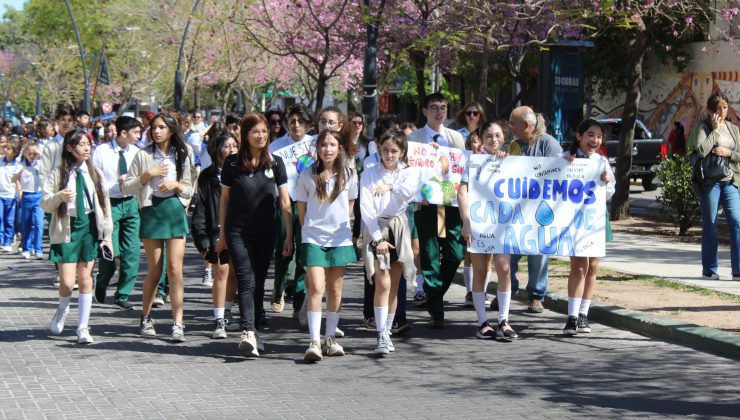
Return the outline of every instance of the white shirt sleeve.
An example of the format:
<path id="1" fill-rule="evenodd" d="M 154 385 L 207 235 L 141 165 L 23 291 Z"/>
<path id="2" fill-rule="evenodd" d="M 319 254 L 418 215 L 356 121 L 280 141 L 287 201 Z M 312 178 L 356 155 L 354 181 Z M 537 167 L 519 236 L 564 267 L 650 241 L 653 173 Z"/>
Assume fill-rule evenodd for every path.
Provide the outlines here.
<path id="1" fill-rule="evenodd" d="M 307 203 L 310 195 L 311 185 L 312 183 L 310 179 L 310 169 L 305 169 L 299 176 L 296 182 L 296 187 L 295 194 L 296 192 L 296 197 L 295 201 Z"/>
<path id="2" fill-rule="evenodd" d="M 372 237 L 373 241 L 380 241 L 382 237 L 377 221 L 378 217 L 377 208 L 377 204 L 371 189 L 376 185 L 377 172 L 374 168 L 370 173 L 364 173 L 360 181 L 361 186 L 360 191 L 361 196 L 360 201 L 361 217 L 368 230 Z"/>
<path id="3" fill-rule="evenodd" d="M 354 171 L 350 171 L 350 178 L 348 188 L 348 196 L 349 200 L 356 200 L 358 196 L 358 189 L 357 176 L 356 176 Z"/>

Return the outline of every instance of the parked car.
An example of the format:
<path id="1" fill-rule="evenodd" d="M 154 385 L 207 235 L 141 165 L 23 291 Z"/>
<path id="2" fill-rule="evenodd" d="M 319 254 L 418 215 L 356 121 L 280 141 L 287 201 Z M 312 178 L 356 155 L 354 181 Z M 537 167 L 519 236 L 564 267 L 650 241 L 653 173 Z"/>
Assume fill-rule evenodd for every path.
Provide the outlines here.
<path id="1" fill-rule="evenodd" d="M 657 189 L 658 185 L 654 168 L 662 162 L 667 157 L 667 141 L 651 132 L 639 118 L 636 122 L 632 153 L 632 166 L 629 176 L 630 180 L 640 180 L 643 187 L 647 192 Z M 619 134 L 622 122 L 622 118 L 605 118 L 596 120 L 606 129 L 604 142 L 600 152 L 607 157 L 613 169 L 616 164 L 616 159 L 619 141 Z"/>

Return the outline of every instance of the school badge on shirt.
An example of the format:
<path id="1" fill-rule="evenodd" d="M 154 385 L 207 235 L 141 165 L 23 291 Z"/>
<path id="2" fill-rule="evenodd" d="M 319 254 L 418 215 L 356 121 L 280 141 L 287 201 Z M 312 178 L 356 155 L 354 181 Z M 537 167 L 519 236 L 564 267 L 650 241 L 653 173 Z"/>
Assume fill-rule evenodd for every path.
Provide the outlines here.
<path id="1" fill-rule="evenodd" d="M 272 168 L 268 168 L 266 169 L 265 170 L 265 176 L 269 178 L 273 178 L 273 172 Z"/>

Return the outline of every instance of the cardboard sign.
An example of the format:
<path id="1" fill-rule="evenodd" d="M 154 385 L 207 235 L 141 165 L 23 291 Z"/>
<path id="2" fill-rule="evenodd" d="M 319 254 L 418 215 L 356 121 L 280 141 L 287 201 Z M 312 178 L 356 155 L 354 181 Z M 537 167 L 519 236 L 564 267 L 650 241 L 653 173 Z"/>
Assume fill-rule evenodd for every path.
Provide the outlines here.
<path id="1" fill-rule="evenodd" d="M 444 205 L 457 207 L 457 193 L 462 175 L 470 153 L 459 149 L 444 147 L 435 148 L 431 145 L 409 142 L 408 151 L 408 162 L 410 167 L 418 168 L 420 175 L 421 183 L 420 190 L 414 199 L 415 203 L 426 201 L 431 204 Z"/>
<path id="2" fill-rule="evenodd" d="M 478 253 L 600 257 L 605 255 L 606 185 L 600 178 L 605 169 L 605 161 L 589 159 L 575 159 L 570 163 L 562 158 L 544 158 L 509 156 L 502 159 L 487 155 L 471 155 L 469 162 L 469 208 L 471 223 L 472 243 L 468 251 Z"/>
<path id="3" fill-rule="evenodd" d="M 291 199 L 295 201 L 296 197 L 295 193 L 298 176 L 302 171 L 309 167 L 315 162 L 316 156 L 316 152 L 315 145 L 311 139 L 306 139 L 277 150 L 273 152 L 273 155 L 282 158 L 285 166 L 288 182 L 289 192 Z"/>

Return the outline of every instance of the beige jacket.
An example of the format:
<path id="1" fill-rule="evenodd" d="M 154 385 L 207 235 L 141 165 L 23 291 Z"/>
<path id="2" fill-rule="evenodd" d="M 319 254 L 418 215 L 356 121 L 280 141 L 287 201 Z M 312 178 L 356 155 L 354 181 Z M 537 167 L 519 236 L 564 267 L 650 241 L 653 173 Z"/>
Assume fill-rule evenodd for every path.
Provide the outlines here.
<path id="1" fill-rule="evenodd" d="M 59 180 L 61 176 L 61 169 L 57 168 L 47 174 L 43 187 L 43 192 L 40 207 L 46 212 L 52 214 L 49 226 L 50 244 L 69 243 L 71 239 L 70 217 L 68 214 L 61 218 L 58 214 L 58 207 L 63 203 L 59 188 Z M 113 226 L 111 215 L 111 210 L 109 198 L 107 192 L 103 191 L 104 196 L 94 200 L 94 210 L 99 240 L 111 241 Z M 106 211 L 104 214 L 102 205 L 106 207 Z M 102 174 L 95 168 L 101 178 Z"/>
<path id="2" fill-rule="evenodd" d="M 140 182 L 140 176 L 156 164 L 154 157 L 154 151 L 153 146 L 148 146 L 141 149 L 136 155 L 131 164 L 122 188 L 122 192 L 127 195 L 136 195 L 138 203 L 140 208 L 151 206 L 152 202 L 153 190 L 148 183 L 145 185 Z M 182 174 L 182 178 L 179 182 L 183 185 L 183 190 L 177 195 L 184 207 L 188 206 L 193 194 L 193 182 L 195 170 L 192 148 L 187 144 L 188 154 Z"/>

